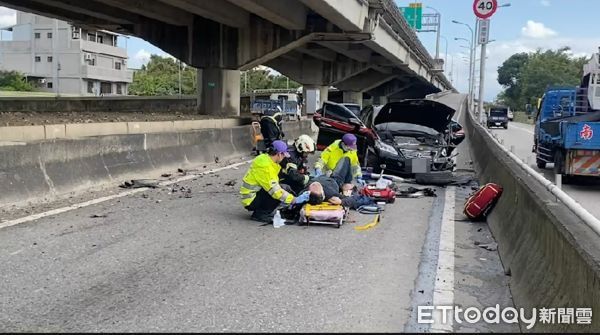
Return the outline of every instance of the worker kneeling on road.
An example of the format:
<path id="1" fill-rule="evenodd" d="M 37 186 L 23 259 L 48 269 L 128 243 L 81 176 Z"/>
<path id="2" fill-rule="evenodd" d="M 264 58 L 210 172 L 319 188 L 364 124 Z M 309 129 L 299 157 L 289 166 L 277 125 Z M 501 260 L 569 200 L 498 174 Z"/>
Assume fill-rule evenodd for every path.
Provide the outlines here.
<path id="1" fill-rule="evenodd" d="M 288 185 L 279 185 L 279 173 L 281 169 L 280 164 L 283 159 L 289 156 L 288 148 L 286 143 L 276 139 L 268 149 L 268 152 L 257 156 L 252 162 L 250 168 L 244 177 L 240 191 L 242 204 L 248 210 L 253 212 L 251 219 L 257 221 L 268 223 L 272 221 L 274 211 L 280 204 L 291 205 L 300 204 L 308 202 L 309 192 L 306 192 L 297 197 L 291 194 Z"/>
<path id="2" fill-rule="evenodd" d="M 284 134 L 282 130 L 282 125 L 283 117 L 281 108 L 277 105 L 277 109 L 266 110 L 264 114 L 260 120 L 261 133 L 263 137 L 264 143 L 267 148 L 276 140 L 281 140 L 284 138 Z"/>
<path id="3" fill-rule="evenodd" d="M 307 186 L 309 180 L 308 165 L 308 155 L 315 152 L 316 148 L 314 140 L 309 135 L 300 135 L 294 142 L 293 148 L 290 152 L 290 157 L 285 157 L 280 164 L 282 169 L 280 173 L 280 183 L 290 186 L 293 192 L 298 193 Z"/>
<path id="4" fill-rule="evenodd" d="M 354 178 L 356 178 L 357 183 L 362 186 L 366 184 L 362 178 L 362 173 L 357 154 L 357 139 L 355 135 L 351 134 L 345 134 L 341 140 L 336 140 L 323 151 L 319 159 L 315 165 L 315 176 L 319 176 L 324 174 L 328 175 L 338 174 L 336 175 L 345 177 L 341 184 L 351 183 Z"/>

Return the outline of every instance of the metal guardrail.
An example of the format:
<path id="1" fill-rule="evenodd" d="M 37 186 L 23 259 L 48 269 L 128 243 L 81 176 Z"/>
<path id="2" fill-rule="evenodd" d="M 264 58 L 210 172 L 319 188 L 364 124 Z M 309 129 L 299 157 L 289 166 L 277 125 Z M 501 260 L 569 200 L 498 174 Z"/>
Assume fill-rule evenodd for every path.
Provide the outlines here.
<path id="1" fill-rule="evenodd" d="M 575 200 L 549 180 L 522 161 L 521 159 L 494 139 L 491 133 L 476 120 L 471 113 L 469 108 L 468 116 L 475 127 L 479 127 L 485 134 L 491 138 L 496 145 L 512 159 L 520 167 L 529 175 L 537 181 L 566 206 L 587 225 L 599 235 L 600 235 L 600 220 L 590 213 Z"/>

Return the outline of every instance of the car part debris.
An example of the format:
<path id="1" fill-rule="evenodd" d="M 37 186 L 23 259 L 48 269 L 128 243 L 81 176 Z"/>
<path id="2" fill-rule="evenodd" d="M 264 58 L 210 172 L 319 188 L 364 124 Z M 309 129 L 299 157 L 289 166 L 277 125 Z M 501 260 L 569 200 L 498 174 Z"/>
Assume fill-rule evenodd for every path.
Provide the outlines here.
<path id="1" fill-rule="evenodd" d="M 485 249 L 489 251 L 496 251 L 498 246 L 498 244 L 494 242 L 493 243 L 485 244 L 479 244 L 478 246 L 481 248 Z"/>
<path id="2" fill-rule="evenodd" d="M 435 189 L 429 188 L 419 188 L 409 187 L 408 189 L 399 191 L 396 196 L 400 198 L 411 198 L 432 197 L 437 197 L 437 195 Z"/>
<path id="3" fill-rule="evenodd" d="M 159 183 L 157 180 L 153 179 L 134 179 L 132 180 L 123 182 L 119 187 L 124 188 L 142 188 L 146 187 L 151 188 L 155 188 L 159 187 Z"/>

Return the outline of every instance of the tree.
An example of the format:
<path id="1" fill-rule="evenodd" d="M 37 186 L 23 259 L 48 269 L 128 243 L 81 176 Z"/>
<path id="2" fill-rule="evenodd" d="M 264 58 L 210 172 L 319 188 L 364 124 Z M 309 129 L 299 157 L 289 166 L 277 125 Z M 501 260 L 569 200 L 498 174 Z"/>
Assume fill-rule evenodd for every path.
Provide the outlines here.
<path id="1" fill-rule="evenodd" d="M 135 95 L 151 96 L 166 95 L 174 95 L 179 94 L 179 61 L 169 57 L 164 57 L 157 55 L 151 55 L 150 61 L 139 70 L 134 73 L 133 81 L 129 88 L 129 93 Z M 196 90 L 197 76 L 197 70 L 181 62 L 181 79 L 182 95 L 195 94 Z"/>
<path id="2" fill-rule="evenodd" d="M 541 97 L 548 86 L 577 86 L 581 81 L 583 66 L 587 61 L 587 57 L 572 57 L 569 47 L 564 47 L 556 50 L 549 50 L 543 51 L 539 49 L 536 52 L 527 54 L 516 54 L 507 59 L 498 70 L 498 82 L 506 88 L 499 96 L 499 100 L 501 100 L 515 110 L 523 109 L 526 104 L 536 100 Z"/>
<path id="3" fill-rule="evenodd" d="M 498 69 L 498 81 L 505 89 L 502 95 L 502 99 L 503 103 L 515 108 L 518 103 L 519 96 L 521 92 L 521 86 L 520 79 L 522 70 L 526 65 L 529 59 L 529 54 L 525 53 L 520 53 L 510 56 Z"/>
<path id="4" fill-rule="evenodd" d="M 34 87 L 31 83 L 27 81 L 25 77 L 22 73 L 15 71 L 0 71 L 0 90 L 9 91 L 33 91 Z"/>
<path id="5" fill-rule="evenodd" d="M 250 92 L 256 89 L 284 89 L 288 87 L 288 77 L 278 74 L 272 74 L 268 69 L 255 68 L 241 73 L 240 92 Z M 300 87 L 301 85 L 293 80 L 289 80 L 289 88 L 294 89 Z"/>

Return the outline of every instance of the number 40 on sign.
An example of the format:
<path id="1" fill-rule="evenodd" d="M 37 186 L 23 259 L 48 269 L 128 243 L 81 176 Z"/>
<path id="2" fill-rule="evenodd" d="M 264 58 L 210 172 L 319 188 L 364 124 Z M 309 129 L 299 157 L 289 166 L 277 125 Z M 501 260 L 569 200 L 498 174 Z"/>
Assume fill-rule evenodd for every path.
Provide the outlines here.
<path id="1" fill-rule="evenodd" d="M 473 4 L 473 9 L 474 13 L 478 18 L 482 19 L 486 19 L 492 16 L 496 11 L 498 6 L 497 4 L 497 0 L 475 0 Z"/>

